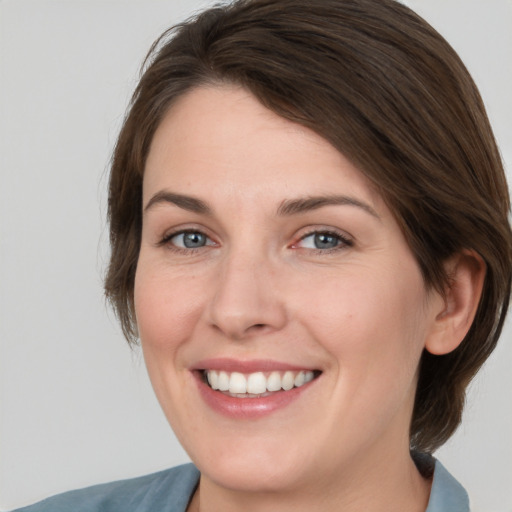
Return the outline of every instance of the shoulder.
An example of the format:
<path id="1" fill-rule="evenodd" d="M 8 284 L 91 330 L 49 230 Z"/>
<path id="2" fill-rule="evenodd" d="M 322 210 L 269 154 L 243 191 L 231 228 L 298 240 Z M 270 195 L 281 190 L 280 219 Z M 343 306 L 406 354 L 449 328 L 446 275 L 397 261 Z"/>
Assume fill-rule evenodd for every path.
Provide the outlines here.
<path id="1" fill-rule="evenodd" d="M 97 485 L 57 495 L 32 505 L 17 510 L 12 512 L 95 512 L 99 511 L 106 512 L 146 512 L 152 510 L 171 510 L 177 512 L 185 511 L 188 502 L 199 480 L 199 471 L 191 464 L 187 464 L 156 473 L 135 478 Z"/>
<path id="2" fill-rule="evenodd" d="M 463 487 L 448 471 L 437 459 L 435 463 L 431 493 L 428 506 L 426 512 L 470 512 L 469 499 L 468 495 Z"/>

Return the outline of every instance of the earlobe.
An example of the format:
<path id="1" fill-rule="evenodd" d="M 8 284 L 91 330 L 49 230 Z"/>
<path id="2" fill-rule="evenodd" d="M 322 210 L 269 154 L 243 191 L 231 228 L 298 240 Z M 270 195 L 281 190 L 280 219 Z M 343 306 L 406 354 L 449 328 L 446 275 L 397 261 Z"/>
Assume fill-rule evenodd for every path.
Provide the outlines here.
<path id="1" fill-rule="evenodd" d="M 486 271 L 486 266 L 481 256 L 473 250 L 463 250 L 446 263 L 446 270 L 449 277 L 449 281 L 443 297 L 442 306 L 435 316 L 435 324 L 425 343 L 425 348 L 431 353 L 437 355 L 444 355 L 456 349 L 463 340 L 472 325 L 481 297 Z"/>

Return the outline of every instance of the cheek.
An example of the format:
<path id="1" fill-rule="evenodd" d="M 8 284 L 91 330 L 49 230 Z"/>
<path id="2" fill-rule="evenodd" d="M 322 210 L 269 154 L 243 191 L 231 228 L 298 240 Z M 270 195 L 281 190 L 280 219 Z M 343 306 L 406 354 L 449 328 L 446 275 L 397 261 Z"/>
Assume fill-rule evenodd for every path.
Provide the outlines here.
<path id="1" fill-rule="evenodd" d="M 422 351 L 425 335 L 425 318 L 423 310 L 424 295 L 422 281 L 393 279 L 367 273 L 352 280 L 347 278 L 342 288 L 333 283 L 319 294 L 309 298 L 310 328 L 317 340 L 330 355 L 334 369 L 331 392 L 344 407 L 330 412 L 332 425 L 338 425 L 347 417 L 356 418 L 347 428 L 354 428 L 353 435 L 358 436 L 357 430 L 362 425 L 371 425 L 376 436 L 397 416 L 405 424 L 409 421 L 415 392 L 417 368 Z"/>
<path id="2" fill-rule="evenodd" d="M 186 396 L 188 372 L 183 359 L 183 348 L 192 337 L 200 315 L 200 310 L 193 278 L 185 279 L 173 277 L 168 270 L 157 264 L 148 264 L 143 259 L 139 261 L 135 279 L 134 300 L 137 324 L 146 367 L 155 393 L 168 420 L 179 436 L 180 429 L 178 420 L 180 405 L 189 401 L 189 397 Z M 193 424 L 193 419 L 189 418 L 188 424 Z"/>
<path id="3" fill-rule="evenodd" d="M 169 352 L 174 350 L 189 338 L 200 316 L 200 300 L 201 294 L 196 293 L 197 281 L 193 276 L 186 279 L 174 276 L 164 269 L 158 270 L 139 262 L 135 278 L 134 299 L 137 324 L 141 341 L 145 351 Z"/>
<path id="4" fill-rule="evenodd" d="M 308 295 L 307 302 L 301 308 L 309 313 L 304 317 L 311 330 L 341 368 L 347 372 L 362 373 L 362 367 L 367 374 L 382 376 L 387 371 L 414 373 L 424 344 L 427 323 L 424 308 L 425 293 L 422 279 L 415 267 L 396 269 L 392 267 L 389 271 L 376 273 L 366 269 L 344 275 L 342 280 L 334 278 L 325 280 L 326 285 Z"/>

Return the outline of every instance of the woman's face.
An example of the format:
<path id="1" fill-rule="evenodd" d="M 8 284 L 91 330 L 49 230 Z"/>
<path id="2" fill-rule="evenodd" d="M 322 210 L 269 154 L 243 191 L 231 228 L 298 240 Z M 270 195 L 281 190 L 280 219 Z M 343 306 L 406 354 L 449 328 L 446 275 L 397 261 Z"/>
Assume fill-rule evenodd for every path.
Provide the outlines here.
<path id="1" fill-rule="evenodd" d="M 144 177 L 142 241 L 135 282 L 136 316 L 146 363 L 158 400 L 179 439 L 207 480 L 231 489 L 258 490 L 292 489 L 307 482 L 326 482 L 334 476 L 363 474 L 394 453 L 408 453 L 408 436 L 419 358 L 441 307 L 440 297 L 426 290 L 417 264 L 391 212 L 365 178 L 347 159 L 316 133 L 281 118 L 262 106 L 251 94 L 240 88 L 223 86 L 195 89 L 179 99 L 164 119 L 153 139 Z M 214 390 L 206 382 L 208 377 L 215 386 L 228 391 Z"/>

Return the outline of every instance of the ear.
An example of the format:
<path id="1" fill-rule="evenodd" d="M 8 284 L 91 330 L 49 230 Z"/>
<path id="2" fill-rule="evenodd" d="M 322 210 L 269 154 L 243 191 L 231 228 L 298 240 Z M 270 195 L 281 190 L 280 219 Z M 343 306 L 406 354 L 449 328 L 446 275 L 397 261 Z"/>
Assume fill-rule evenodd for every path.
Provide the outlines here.
<path id="1" fill-rule="evenodd" d="M 471 250 L 464 250 L 446 262 L 445 269 L 449 278 L 447 287 L 444 291 L 444 296 L 440 298 L 438 311 L 435 317 L 433 328 L 426 339 L 425 348 L 431 353 L 437 355 L 446 354 L 456 349 L 463 340 L 472 325 L 479 303 L 482 292 L 486 271 L 485 263 L 479 254 Z"/>

